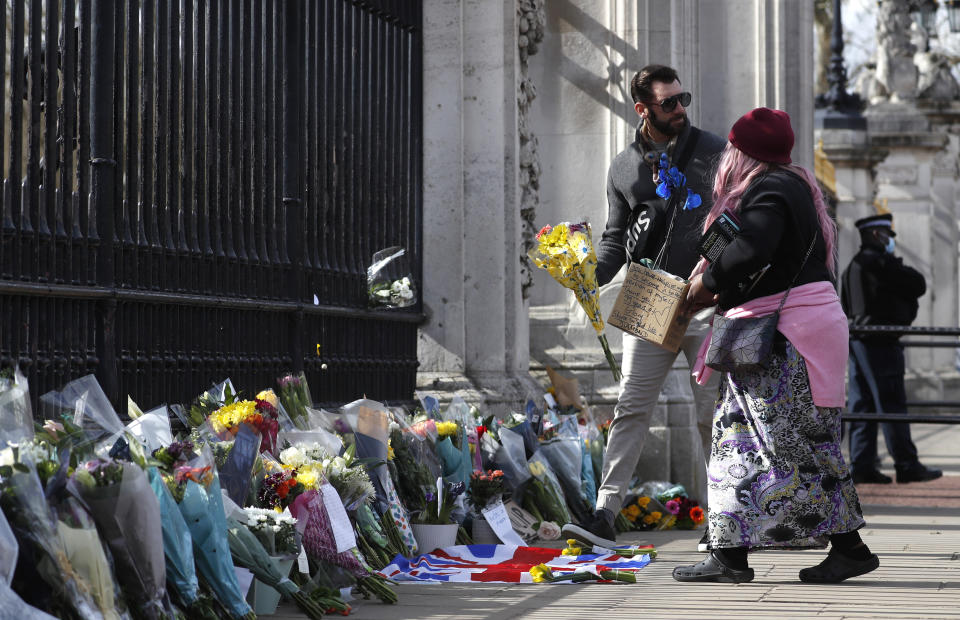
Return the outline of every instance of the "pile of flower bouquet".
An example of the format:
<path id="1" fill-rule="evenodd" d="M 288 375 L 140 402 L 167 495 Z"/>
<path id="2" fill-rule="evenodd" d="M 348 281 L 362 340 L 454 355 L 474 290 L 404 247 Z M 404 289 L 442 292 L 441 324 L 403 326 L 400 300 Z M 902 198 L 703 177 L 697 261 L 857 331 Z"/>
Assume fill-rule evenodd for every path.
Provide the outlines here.
<path id="1" fill-rule="evenodd" d="M 28 618 L 249 618 L 272 611 L 259 593 L 265 588 L 295 604 L 309 619 L 351 610 L 340 594 L 345 590 L 390 604 L 398 597 L 379 571 L 397 559 L 434 550 L 419 534 L 425 525 L 452 527 L 459 543 L 470 543 L 469 527 L 503 502 L 513 502 L 510 513 L 529 512 L 528 525 L 516 528 L 525 538 L 558 538 L 563 523 L 588 516 L 595 506 L 605 434 L 583 407 L 560 404 L 550 395 L 539 405 L 532 400 L 508 415 L 495 417 L 456 398 L 444 406 L 426 394 L 412 413 L 363 398 L 331 412 L 314 408 L 305 375 L 286 374 L 248 398 L 227 379 L 211 387 L 186 406 L 161 406 L 144 413 L 131 402 L 127 411 L 117 412 L 91 374 L 39 397 L 43 422 L 36 423 L 25 378 L 13 369 L 0 375 L 0 561 L 0 596 L 0 607 Z M 698 526 L 704 513 L 680 487 L 667 486 L 631 499 L 620 518 L 624 529 Z"/>
<path id="2" fill-rule="evenodd" d="M 663 482 L 647 482 L 639 489 L 639 493 L 629 493 L 617 518 L 617 529 L 622 532 L 636 530 L 695 529 L 704 523 L 705 517 L 704 511 L 696 501 L 687 497 L 685 489 L 681 486 Z"/>

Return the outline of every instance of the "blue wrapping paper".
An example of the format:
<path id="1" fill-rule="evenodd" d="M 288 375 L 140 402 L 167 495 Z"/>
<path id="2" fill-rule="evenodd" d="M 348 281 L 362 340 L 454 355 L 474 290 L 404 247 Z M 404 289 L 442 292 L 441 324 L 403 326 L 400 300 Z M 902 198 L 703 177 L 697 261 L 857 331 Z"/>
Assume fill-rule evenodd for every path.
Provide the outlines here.
<path id="1" fill-rule="evenodd" d="M 218 599 L 233 616 L 239 618 L 253 612 L 244 599 L 235 573 L 227 536 L 227 525 L 223 507 L 219 480 L 214 472 L 213 480 L 207 488 L 191 480 L 186 482 L 184 496 L 179 508 L 191 534 L 195 551 L 196 566 L 210 585 Z"/>
<path id="2" fill-rule="evenodd" d="M 166 563 L 167 581 L 175 587 L 184 603 L 191 606 L 198 598 L 198 582 L 194 559 L 192 537 L 185 521 L 173 497 L 156 468 L 149 468 L 148 473 L 151 487 L 158 500 L 160 508 L 162 536 Z"/>

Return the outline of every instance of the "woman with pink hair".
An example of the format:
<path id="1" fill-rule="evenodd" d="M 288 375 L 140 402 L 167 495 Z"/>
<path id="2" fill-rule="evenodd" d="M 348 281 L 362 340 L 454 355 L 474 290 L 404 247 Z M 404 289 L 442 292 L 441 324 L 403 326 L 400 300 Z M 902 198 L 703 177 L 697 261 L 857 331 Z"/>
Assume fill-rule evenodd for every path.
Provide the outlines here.
<path id="1" fill-rule="evenodd" d="M 880 564 L 856 531 L 864 524 L 857 493 L 840 449 L 840 410 L 845 404 L 845 369 L 848 352 L 848 327 L 834 287 L 836 230 L 812 173 L 790 161 L 794 136 L 787 113 L 760 107 L 741 117 L 731 129 L 715 180 L 713 206 L 705 221 L 704 232 L 725 211 L 739 223 L 739 233 L 712 262 L 702 261 L 695 270 L 683 309 L 687 315 L 714 304 L 725 317 L 762 317 L 780 310 L 773 352 L 761 369 L 724 372 L 714 417 L 708 480 L 708 519 L 710 556 L 699 564 L 677 567 L 672 574 L 679 581 L 743 582 L 752 580 L 755 572 L 748 566 L 747 551 L 756 548 L 832 548 L 823 563 L 800 571 L 801 582 L 834 583 L 872 571 Z M 700 383 L 713 371 L 702 363 L 710 340 L 708 335 L 693 372 Z"/>

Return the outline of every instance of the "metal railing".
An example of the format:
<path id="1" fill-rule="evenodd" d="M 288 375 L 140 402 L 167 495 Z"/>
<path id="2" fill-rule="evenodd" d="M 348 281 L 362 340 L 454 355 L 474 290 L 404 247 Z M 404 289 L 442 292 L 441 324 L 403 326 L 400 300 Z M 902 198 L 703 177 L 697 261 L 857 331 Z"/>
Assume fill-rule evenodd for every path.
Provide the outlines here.
<path id="1" fill-rule="evenodd" d="M 423 309 L 371 312 L 367 309 L 366 268 L 374 251 L 393 245 L 406 247 L 414 278 L 420 279 L 422 248 L 422 3 L 379 0 L 24 0 L 0 5 L 0 147 L 3 151 L 0 214 L 0 365 L 19 364 L 28 376 L 33 397 L 93 371 L 114 404 L 129 395 L 146 405 L 187 400 L 226 375 L 245 393 L 272 385 L 280 372 L 305 370 L 317 401 L 336 404 L 363 396 L 390 401 L 412 400 L 417 366 L 417 325 Z"/>
<path id="2" fill-rule="evenodd" d="M 906 336 L 930 336 L 954 339 L 950 341 L 903 339 L 899 343 L 906 347 L 941 348 L 960 348 L 960 328 L 950 327 L 924 327 L 874 325 L 870 326 L 850 326 L 850 336 L 857 334 L 886 334 Z M 960 416 L 953 413 L 924 413 L 920 414 L 902 413 L 854 413 L 845 411 L 842 416 L 843 421 L 867 421 L 947 424 L 960 424 Z M 960 412 L 960 401 L 936 400 L 938 401 L 907 401 L 907 407 L 952 409 Z"/>

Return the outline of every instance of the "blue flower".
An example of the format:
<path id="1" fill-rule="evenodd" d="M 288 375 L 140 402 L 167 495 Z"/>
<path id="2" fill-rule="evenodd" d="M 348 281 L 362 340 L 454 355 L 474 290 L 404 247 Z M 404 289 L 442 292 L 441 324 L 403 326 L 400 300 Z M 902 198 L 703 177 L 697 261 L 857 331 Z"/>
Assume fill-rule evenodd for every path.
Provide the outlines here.
<path id="1" fill-rule="evenodd" d="M 699 194 L 693 192 L 688 190 L 686 201 L 683 208 L 685 210 L 693 210 L 702 205 L 702 200 Z"/>
<path id="2" fill-rule="evenodd" d="M 669 199 L 671 195 L 670 187 L 666 181 L 665 181 L 658 184 L 656 191 L 657 195 L 664 199 Z"/>
<path id="3" fill-rule="evenodd" d="M 425 498 L 427 502 L 432 502 L 435 498 L 435 494 L 429 491 L 428 490 L 425 494 Z"/>

